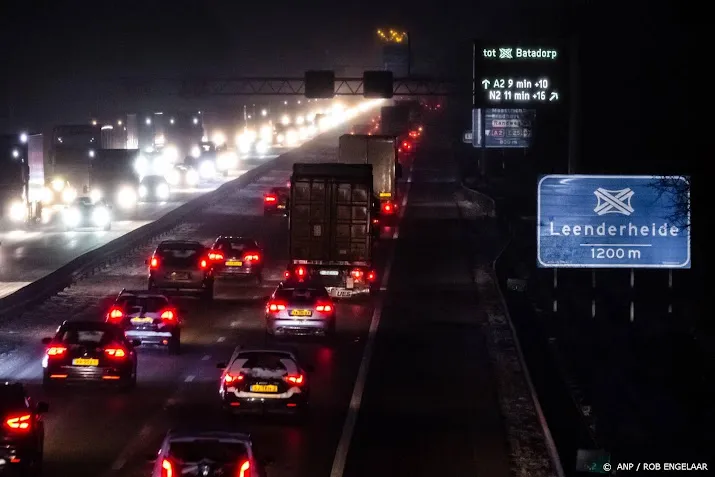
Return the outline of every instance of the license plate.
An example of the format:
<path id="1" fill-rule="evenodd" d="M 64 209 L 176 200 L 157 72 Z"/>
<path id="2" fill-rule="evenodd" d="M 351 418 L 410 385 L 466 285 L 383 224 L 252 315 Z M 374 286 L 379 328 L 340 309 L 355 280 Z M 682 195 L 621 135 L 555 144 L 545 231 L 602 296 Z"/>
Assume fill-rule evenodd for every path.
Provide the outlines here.
<path id="1" fill-rule="evenodd" d="M 339 275 L 339 271 L 337 270 L 320 270 L 319 273 L 322 276 L 337 276 Z"/>
<path id="2" fill-rule="evenodd" d="M 99 362 L 99 360 L 97 359 L 85 358 L 77 358 L 72 361 L 72 364 L 76 366 L 98 366 Z"/>
<path id="3" fill-rule="evenodd" d="M 291 316 L 312 316 L 312 311 L 310 310 L 291 310 L 290 313 Z"/>
<path id="4" fill-rule="evenodd" d="M 154 318 L 148 317 L 135 317 L 137 318 L 133 318 L 130 320 L 132 324 L 142 324 L 153 323 Z"/>
<path id="5" fill-rule="evenodd" d="M 252 392 L 275 393 L 278 392 L 278 387 L 275 385 L 263 385 L 257 384 L 251 386 L 250 389 L 251 393 Z"/>
<path id="6" fill-rule="evenodd" d="M 227 266 L 239 266 L 239 267 L 243 265 L 243 262 L 241 261 L 228 261 L 224 264 Z"/>
<path id="7" fill-rule="evenodd" d="M 167 277 L 173 280 L 185 280 L 189 278 L 189 274 L 187 273 L 175 273 L 175 272 L 171 274 Z"/>
<path id="8" fill-rule="evenodd" d="M 337 290 L 336 295 L 336 296 L 341 297 L 348 297 L 352 296 L 352 292 L 351 291 L 343 290 Z"/>
<path id="9" fill-rule="evenodd" d="M 284 209 L 287 207 L 284 205 L 278 205 L 277 208 L 280 209 Z"/>

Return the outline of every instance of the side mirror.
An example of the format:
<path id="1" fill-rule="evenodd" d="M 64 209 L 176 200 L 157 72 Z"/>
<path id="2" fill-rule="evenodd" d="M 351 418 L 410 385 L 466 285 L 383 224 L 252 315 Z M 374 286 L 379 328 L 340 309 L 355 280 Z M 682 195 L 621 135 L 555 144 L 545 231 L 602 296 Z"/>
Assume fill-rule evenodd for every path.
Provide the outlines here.
<path id="1" fill-rule="evenodd" d="M 222 370 L 226 368 L 226 364 L 224 363 L 217 363 L 217 366 L 216 364 L 217 369 L 221 369 Z"/>
<path id="2" fill-rule="evenodd" d="M 49 404 L 46 402 L 40 401 L 39 403 L 38 401 L 36 408 L 36 412 L 42 414 L 49 412 Z"/>
<path id="3" fill-rule="evenodd" d="M 137 347 L 141 346 L 141 340 L 137 339 L 133 339 L 132 338 L 131 343 L 133 347 Z"/>
<path id="4" fill-rule="evenodd" d="M 47 345 L 51 343 L 52 342 L 52 338 L 48 337 L 44 337 L 46 338 L 42 338 L 41 342 L 43 343 L 41 344 Z"/>
<path id="5" fill-rule="evenodd" d="M 311 364 L 305 366 L 305 370 L 310 373 L 313 373 L 315 371 L 315 367 Z"/>

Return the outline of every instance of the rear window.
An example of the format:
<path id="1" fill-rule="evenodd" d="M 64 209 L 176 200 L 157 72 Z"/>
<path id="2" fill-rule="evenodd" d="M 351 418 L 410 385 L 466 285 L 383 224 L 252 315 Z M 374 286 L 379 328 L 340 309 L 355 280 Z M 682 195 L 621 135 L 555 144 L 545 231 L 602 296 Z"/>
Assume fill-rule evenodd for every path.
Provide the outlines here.
<path id="1" fill-rule="evenodd" d="M 231 251 L 240 253 L 257 250 L 258 246 L 254 241 L 244 240 L 238 241 L 228 241 L 224 242 L 219 246 L 219 250 L 226 251 Z"/>
<path id="2" fill-rule="evenodd" d="M 124 308 L 127 314 L 148 313 L 155 313 L 160 311 L 167 307 L 169 304 L 168 300 L 164 297 L 146 297 L 127 296 L 118 298 L 118 304 Z"/>
<path id="3" fill-rule="evenodd" d="M 175 266 L 179 267 L 184 266 L 192 266 L 196 264 L 203 251 L 203 248 L 191 247 L 167 247 L 158 249 L 158 255 L 162 261 L 161 263 L 166 266 Z"/>
<path id="4" fill-rule="evenodd" d="M 237 360 L 246 360 L 242 367 L 245 368 L 258 368 L 272 370 L 287 370 L 282 360 L 290 360 L 289 355 L 282 353 L 275 353 L 263 352 L 261 353 L 247 353 L 238 355 Z"/>
<path id="5" fill-rule="evenodd" d="M 3 389 L 0 389 L 0 413 L 15 410 L 26 408 L 25 396 L 22 390 L 15 386 L 3 386 Z"/>
<path id="6" fill-rule="evenodd" d="M 324 288 L 320 289 L 300 289 L 302 288 L 290 289 L 284 288 L 276 291 L 275 297 L 280 300 L 285 300 L 294 303 L 312 303 L 317 299 L 328 298 L 328 293 Z"/>
<path id="7" fill-rule="evenodd" d="M 57 340 L 64 344 L 71 345 L 102 346 L 108 344 L 117 338 L 114 333 L 109 332 L 105 330 L 95 329 L 76 329 L 70 328 L 61 331 L 58 333 Z"/>
<path id="8" fill-rule="evenodd" d="M 170 456 L 182 463 L 192 463 L 204 460 L 208 460 L 220 463 L 238 463 L 247 457 L 247 450 L 244 444 L 217 440 L 195 440 L 193 441 L 187 441 L 171 442 L 169 452 Z"/>

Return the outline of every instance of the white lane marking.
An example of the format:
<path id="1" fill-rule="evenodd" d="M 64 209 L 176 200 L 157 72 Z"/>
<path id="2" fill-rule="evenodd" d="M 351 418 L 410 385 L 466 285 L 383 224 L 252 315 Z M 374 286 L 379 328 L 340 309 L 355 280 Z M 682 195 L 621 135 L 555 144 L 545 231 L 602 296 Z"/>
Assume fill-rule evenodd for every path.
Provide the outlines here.
<path id="1" fill-rule="evenodd" d="M 337 446 L 330 477 L 343 477 L 345 466 L 360 409 L 377 334 L 384 304 L 383 297 L 380 297 L 373 313 L 367 339 L 350 402 L 340 439 Z M 394 260 L 394 247 L 385 267 L 381 290 L 386 290 Z M 403 219 L 409 193 L 412 174 L 412 168 L 408 178 L 408 185 L 406 189 L 397 229 L 399 230 L 399 224 Z"/>
<path id="2" fill-rule="evenodd" d="M 205 355 L 202 357 L 202 361 L 206 361 L 210 360 L 211 356 L 209 355 Z"/>
<path id="3" fill-rule="evenodd" d="M 123 452 L 115 461 L 110 468 L 114 471 L 117 471 L 122 469 L 130 456 Z M 138 435 L 139 439 L 137 440 L 142 440 L 150 436 L 153 431 L 152 425 L 146 424 L 141 429 Z"/>
<path id="4" fill-rule="evenodd" d="M 225 342 L 226 338 L 222 336 L 217 339 L 218 344 L 219 343 Z"/>
<path id="5" fill-rule="evenodd" d="M 188 383 L 193 381 L 195 378 L 195 376 L 193 375 L 189 375 L 185 378 L 184 382 Z"/>
<path id="6" fill-rule="evenodd" d="M 236 327 L 240 326 L 241 322 L 239 321 L 232 321 L 230 324 L 231 327 Z"/>

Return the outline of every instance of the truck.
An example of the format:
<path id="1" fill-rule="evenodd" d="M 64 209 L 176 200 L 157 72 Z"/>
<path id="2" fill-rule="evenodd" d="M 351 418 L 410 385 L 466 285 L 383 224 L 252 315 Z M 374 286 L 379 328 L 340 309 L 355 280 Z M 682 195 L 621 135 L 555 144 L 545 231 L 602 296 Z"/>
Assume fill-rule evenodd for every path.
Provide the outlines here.
<path id="1" fill-rule="evenodd" d="M 42 138 L 42 153 L 45 166 L 45 190 L 43 200 L 45 207 L 62 208 L 73 201 L 77 197 L 85 193 L 89 185 L 91 161 L 96 151 L 100 146 L 100 137 L 101 131 L 98 127 L 90 125 L 66 125 L 54 127 L 49 140 Z"/>
<path id="2" fill-rule="evenodd" d="M 295 163 L 291 179 L 289 207 L 289 263 L 285 278 L 320 278 L 331 296 L 337 298 L 346 298 L 372 293 L 378 277 L 372 267 L 373 239 L 371 231 L 373 210 L 373 167 L 368 164 L 311 163 Z"/>
<path id="3" fill-rule="evenodd" d="M 104 198 L 111 206 L 124 210 L 134 210 L 139 200 L 140 177 L 135 167 L 139 153 L 139 149 L 98 149 L 94 154 L 91 162 L 89 182 L 89 195 L 94 202 Z"/>
<path id="4" fill-rule="evenodd" d="M 396 182 L 401 176 L 402 168 L 398 161 L 398 143 L 396 137 L 381 135 L 372 135 L 344 134 L 339 139 L 338 162 L 349 164 L 372 164 L 373 178 L 373 192 L 379 205 L 379 214 L 382 225 L 386 225 L 396 217 L 398 203 Z"/>
<path id="5" fill-rule="evenodd" d="M 36 164 L 37 157 L 31 154 L 29 144 L 32 138 L 24 135 L 0 135 L 0 221 L 4 229 L 27 225 L 41 219 L 41 202 L 43 163 Z M 40 183 L 36 184 L 39 176 Z"/>

